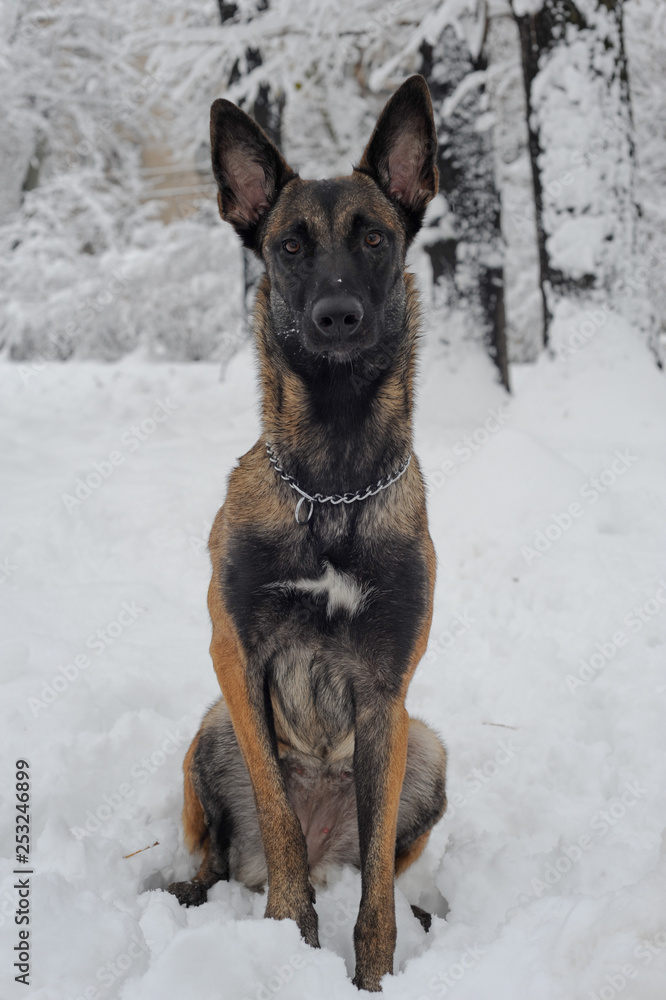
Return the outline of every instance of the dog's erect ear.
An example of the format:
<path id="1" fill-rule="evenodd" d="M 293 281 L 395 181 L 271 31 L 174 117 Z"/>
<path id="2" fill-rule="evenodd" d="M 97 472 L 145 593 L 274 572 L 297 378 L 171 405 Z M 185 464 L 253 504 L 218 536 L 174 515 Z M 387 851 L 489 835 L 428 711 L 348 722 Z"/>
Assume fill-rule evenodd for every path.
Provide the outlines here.
<path id="1" fill-rule="evenodd" d="M 233 226 L 247 247 L 256 250 L 256 234 L 259 223 L 274 202 L 284 184 L 295 176 L 267 135 L 244 111 L 225 99 L 219 99 L 212 103 L 210 121 L 212 164 L 213 172 L 219 188 L 218 201 L 221 216 Z"/>
<path id="2" fill-rule="evenodd" d="M 373 178 L 388 197 L 398 203 L 407 212 L 409 237 L 413 236 L 420 227 L 427 204 L 438 191 L 438 172 L 435 163 L 437 140 L 429 89 L 422 75 L 413 75 L 402 84 L 388 102 L 380 116 L 357 169 Z"/>

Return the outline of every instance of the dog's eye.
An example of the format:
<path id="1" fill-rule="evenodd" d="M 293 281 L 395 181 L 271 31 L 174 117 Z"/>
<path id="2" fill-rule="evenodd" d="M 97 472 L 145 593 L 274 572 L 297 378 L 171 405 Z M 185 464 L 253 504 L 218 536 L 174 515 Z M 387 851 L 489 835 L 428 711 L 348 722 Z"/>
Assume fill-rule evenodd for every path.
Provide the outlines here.
<path id="1" fill-rule="evenodd" d="M 372 231 L 366 235 L 365 240 L 366 245 L 373 248 L 378 246 L 382 243 L 384 238 L 382 234 L 376 231 Z"/>
<path id="2" fill-rule="evenodd" d="M 290 254 L 295 254 L 299 252 L 301 248 L 300 244 L 297 240 L 293 239 L 286 239 L 282 245 L 286 252 Z"/>

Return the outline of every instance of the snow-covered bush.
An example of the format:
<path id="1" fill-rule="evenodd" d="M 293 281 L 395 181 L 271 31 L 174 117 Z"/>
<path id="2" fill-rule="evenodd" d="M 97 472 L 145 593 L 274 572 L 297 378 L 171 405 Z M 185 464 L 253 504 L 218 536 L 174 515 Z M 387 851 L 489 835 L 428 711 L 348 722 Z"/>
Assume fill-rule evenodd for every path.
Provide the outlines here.
<path id="1" fill-rule="evenodd" d="M 487 51 L 488 69 L 482 73 L 491 111 L 482 124 L 495 135 L 505 248 L 504 272 L 510 357 L 533 361 L 540 345 L 532 180 L 528 168 L 521 72 L 517 32 L 501 28 L 517 13 L 541 9 L 543 0 L 439 0 L 361 0 L 351 7 L 340 0 L 238 0 L 224 24 L 215 0 L 118 0 L 109 10 L 86 0 L 30 0 L 0 7 L 0 69 L 4 118 L 0 138 L 0 349 L 6 357 L 117 357 L 138 349 L 146 358 L 211 358 L 228 356 L 242 337 L 242 267 L 239 247 L 217 220 L 208 155 L 208 105 L 222 94 L 250 109 L 261 88 L 269 87 L 281 107 L 284 154 L 305 177 L 346 172 L 358 156 L 387 94 L 409 73 L 421 69 L 423 42 L 435 45 L 448 24 L 470 52 Z M 666 304 L 662 268 L 649 265 L 662 260 L 663 118 L 660 108 L 664 50 L 661 7 L 657 0 L 640 0 L 628 5 L 629 81 L 636 80 L 636 148 L 640 185 L 633 185 L 629 114 L 603 46 L 578 37 L 544 57 L 534 88 L 534 117 L 543 141 L 544 218 L 553 267 L 610 294 L 637 274 L 641 250 L 648 263 L 650 288 L 662 314 Z M 591 22 L 606 17 L 594 0 L 579 0 Z M 647 210 L 643 229 L 636 229 L 635 203 L 644 198 Z M 146 157 L 146 149 L 158 146 L 166 153 L 156 168 Z"/>

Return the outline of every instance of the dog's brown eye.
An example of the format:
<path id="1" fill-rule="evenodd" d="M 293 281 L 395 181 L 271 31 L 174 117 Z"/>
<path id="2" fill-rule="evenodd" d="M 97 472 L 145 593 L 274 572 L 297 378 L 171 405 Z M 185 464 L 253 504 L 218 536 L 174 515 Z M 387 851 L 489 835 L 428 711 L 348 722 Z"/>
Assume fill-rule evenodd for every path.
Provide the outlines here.
<path id="1" fill-rule="evenodd" d="M 299 252 L 301 248 L 300 244 L 297 240 L 293 239 L 288 239 L 283 242 L 283 247 L 287 252 L 291 254 L 295 254 Z"/>
<path id="2" fill-rule="evenodd" d="M 370 247 L 376 247 L 380 245 L 383 241 L 383 237 L 381 233 L 373 231 L 366 235 L 365 239 L 365 243 Z"/>

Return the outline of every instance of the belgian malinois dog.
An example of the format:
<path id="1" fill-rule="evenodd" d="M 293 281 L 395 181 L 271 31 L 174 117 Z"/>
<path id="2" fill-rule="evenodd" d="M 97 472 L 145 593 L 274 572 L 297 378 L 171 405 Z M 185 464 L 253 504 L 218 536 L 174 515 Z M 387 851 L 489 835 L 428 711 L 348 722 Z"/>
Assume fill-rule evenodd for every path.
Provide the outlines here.
<path id="1" fill-rule="evenodd" d="M 412 450 L 412 414 L 419 303 L 412 276 L 405 272 L 405 254 L 438 187 L 435 132 L 429 93 L 423 77 L 413 75 L 398 89 L 381 114 L 361 161 L 349 176 L 317 181 L 301 180 L 250 116 L 226 100 L 215 100 L 211 110 L 212 159 L 221 215 L 266 265 L 254 314 L 262 392 L 262 437 L 231 472 L 226 500 L 212 527 L 209 545 L 213 569 L 208 600 L 213 629 L 211 654 L 223 697 L 209 710 L 186 755 L 183 822 L 187 847 L 203 857 L 195 878 L 168 887 L 186 905 L 201 904 L 215 881 L 232 877 L 257 890 L 268 883 L 266 917 L 295 920 L 306 942 L 319 946 L 314 884 L 323 884 L 330 869 L 347 864 L 361 868 L 362 898 L 354 933 L 357 987 L 376 992 L 392 968 L 396 936 L 393 880 L 422 853 L 432 827 L 445 810 L 445 751 L 436 734 L 405 711 L 406 688 L 426 648 L 432 613 L 436 557 L 428 530 L 423 479 Z M 425 926 L 430 916 L 414 908 Z"/>

